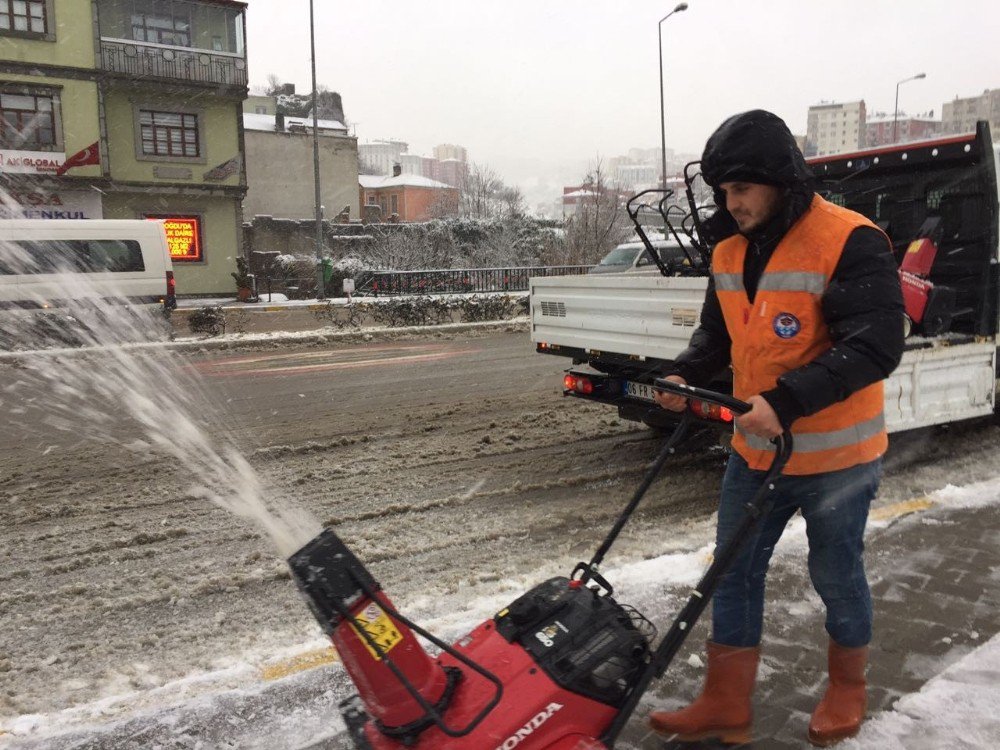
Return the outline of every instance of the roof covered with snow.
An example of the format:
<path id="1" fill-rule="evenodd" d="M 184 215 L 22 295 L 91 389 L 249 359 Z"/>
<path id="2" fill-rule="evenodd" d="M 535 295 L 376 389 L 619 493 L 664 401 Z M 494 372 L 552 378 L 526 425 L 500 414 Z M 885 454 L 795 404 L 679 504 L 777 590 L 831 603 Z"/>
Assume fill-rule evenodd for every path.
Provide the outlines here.
<path id="1" fill-rule="evenodd" d="M 244 129 L 249 130 L 274 132 L 276 128 L 276 116 L 267 114 L 243 113 Z M 311 132 L 312 126 L 312 118 L 294 117 L 285 116 L 285 132 L 302 127 Z M 317 124 L 320 131 L 337 131 L 347 134 L 347 127 L 339 121 L 319 119 Z"/>
<path id="2" fill-rule="evenodd" d="M 405 173 L 397 176 L 367 175 L 359 175 L 359 183 L 363 188 L 374 189 L 396 187 L 419 187 L 443 189 L 455 189 L 453 186 L 418 175 Z"/>

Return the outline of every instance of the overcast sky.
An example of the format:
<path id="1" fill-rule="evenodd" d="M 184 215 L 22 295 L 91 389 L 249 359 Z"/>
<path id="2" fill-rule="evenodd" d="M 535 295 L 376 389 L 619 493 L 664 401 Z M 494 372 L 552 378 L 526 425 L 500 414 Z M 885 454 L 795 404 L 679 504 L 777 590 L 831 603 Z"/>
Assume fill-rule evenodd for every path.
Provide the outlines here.
<path id="1" fill-rule="evenodd" d="M 355 126 L 359 142 L 391 138 L 409 142 L 411 153 L 428 153 L 437 143 L 457 143 L 468 148 L 470 160 L 492 166 L 510 181 L 531 189 L 531 176 L 556 184 L 595 159 L 624 154 L 631 147 L 655 147 L 661 142 L 656 23 L 677 4 L 637 0 L 315 0 L 318 81 L 342 95 L 347 119 Z M 663 23 L 667 147 L 682 152 L 699 152 L 711 131 L 729 114 L 760 106 L 783 116 L 795 133 L 805 133 L 807 107 L 820 102 L 864 99 L 869 113 L 893 110 L 896 82 L 923 71 L 928 77 L 900 86 L 900 110 L 940 114 L 942 102 L 1000 87 L 1000 1 L 991 0 L 690 0 L 688 9 Z M 304 0 L 249 0 L 247 16 L 250 85 L 263 85 L 271 72 L 306 93 L 310 89 L 308 1 Z"/>

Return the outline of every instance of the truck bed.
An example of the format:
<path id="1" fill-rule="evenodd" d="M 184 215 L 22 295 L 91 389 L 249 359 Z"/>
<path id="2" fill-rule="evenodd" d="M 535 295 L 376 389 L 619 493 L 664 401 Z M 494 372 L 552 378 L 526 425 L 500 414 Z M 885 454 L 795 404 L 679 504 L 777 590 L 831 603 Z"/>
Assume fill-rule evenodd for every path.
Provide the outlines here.
<path id="1" fill-rule="evenodd" d="M 584 276 L 532 278 L 529 283 L 531 306 L 531 340 L 537 345 L 545 344 L 546 350 L 609 373 L 631 362 L 633 372 L 646 370 L 649 382 L 659 373 L 663 363 L 675 357 L 686 346 L 697 322 L 708 279 L 693 277 L 668 277 L 634 274 Z M 899 431 L 993 414 L 995 396 L 996 338 L 949 334 L 938 338 L 909 338 L 902 362 L 886 384 L 886 420 L 890 431 Z"/>

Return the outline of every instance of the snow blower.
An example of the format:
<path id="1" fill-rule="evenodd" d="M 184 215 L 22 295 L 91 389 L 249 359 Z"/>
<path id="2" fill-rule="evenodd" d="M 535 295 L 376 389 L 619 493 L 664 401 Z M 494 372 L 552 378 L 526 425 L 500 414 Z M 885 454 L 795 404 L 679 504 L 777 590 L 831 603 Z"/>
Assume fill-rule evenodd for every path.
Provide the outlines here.
<path id="1" fill-rule="evenodd" d="M 761 516 L 768 512 L 773 484 L 792 452 L 790 435 L 775 438 L 776 458 L 734 537 L 716 550 L 715 558 L 666 634 L 654 649 L 655 629 L 639 611 L 615 601 L 611 584 L 598 572 L 600 564 L 637 505 L 686 434 L 691 417 L 690 407 L 658 454 L 645 477 L 590 562 L 579 562 L 569 577 L 554 577 L 535 587 L 452 644 L 445 643 L 400 613 L 365 567 L 332 530 L 325 530 L 288 559 L 294 580 L 335 647 L 359 693 L 340 704 L 348 730 L 357 750 L 610 750 L 652 680 L 662 676 L 708 602 L 720 578 Z M 750 406 L 730 396 L 659 380 L 657 389 L 746 413 Z M 418 636 L 441 651 L 433 657 L 423 648 Z"/>

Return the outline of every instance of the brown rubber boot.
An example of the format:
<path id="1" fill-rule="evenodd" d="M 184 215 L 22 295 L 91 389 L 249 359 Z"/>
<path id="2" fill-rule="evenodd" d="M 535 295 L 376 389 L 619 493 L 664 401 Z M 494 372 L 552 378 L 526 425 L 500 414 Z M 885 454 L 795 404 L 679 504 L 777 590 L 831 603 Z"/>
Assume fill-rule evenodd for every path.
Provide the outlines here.
<path id="1" fill-rule="evenodd" d="M 867 701 L 865 673 L 869 650 L 867 646 L 855 648 L 843 648 L 830 639 L 828 653 L 829 683 L 823 698 L 812 715 L 807 738 L 813 745 L 825 747 L 855 735 L 858 731 L 866 713 Z"/>
<path id="2" fill-rule="evenodd" d="M 730 647 L 708 641 L 707 646 L 708 669 L 702 694 L 690 705 L 676 712 L 654 712 L 649 715 L 648 724 L 656 732 L 684 742 L 713 738 L 727 744 L 744 744 L 750 742 L 752 717 L 751 696 L 755 682 L 760 649 L 756 647 Z"/>

